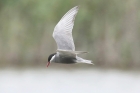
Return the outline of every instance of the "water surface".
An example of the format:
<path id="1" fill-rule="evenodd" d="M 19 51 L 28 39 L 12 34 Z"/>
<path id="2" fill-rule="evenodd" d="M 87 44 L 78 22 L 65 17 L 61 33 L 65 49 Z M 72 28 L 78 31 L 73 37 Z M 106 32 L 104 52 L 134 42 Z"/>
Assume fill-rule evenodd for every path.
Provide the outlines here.
<path id="1" fill-rule="evenodd" d="M 20 70 L 16 69 L 3 69 L 5 70 L 0 70 L 0 93 L 140 93 L 140 73 L 138 72 L 130 72 L 115 70 L 108 70 L 88 69 L 83 69 L 75 70 L 77 69 L 72 70 L 72 69 L 67 70 L 61 69 L 62 70 L 56 69 L 24 69 Z"/>

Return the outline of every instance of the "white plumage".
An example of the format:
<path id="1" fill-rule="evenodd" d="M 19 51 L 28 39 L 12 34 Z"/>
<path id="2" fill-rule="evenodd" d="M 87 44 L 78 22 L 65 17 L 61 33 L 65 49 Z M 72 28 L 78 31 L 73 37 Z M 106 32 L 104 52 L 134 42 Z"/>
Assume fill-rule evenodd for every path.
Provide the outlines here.
<path id="1" fill-rule="evenodd" d="M 78 13 L 79 7 L 77 6 L 73 8 L 68 11 L 61 19 L 55 27 L 54 30 L 53 34 L 53 38 L 54 38 L 57 44 L 57 52 L 53 54 L 50 55 L 48 59 L 49 64 L 48 62 L 49 65 L 51 60 L 51 62 L 61 63 L 65 63 L 69 64 L 74 63 L 82 63 L 93 64 L 91 60 L 86 60 L 82 58 L 77 56 L 77 54 L 87 53 L 88 52 L 80 51 L 75 51 L 75 47 L 74 42 L 72 35 L 72 30 L 74 25 L 74 21 L 77 13 Z"/>

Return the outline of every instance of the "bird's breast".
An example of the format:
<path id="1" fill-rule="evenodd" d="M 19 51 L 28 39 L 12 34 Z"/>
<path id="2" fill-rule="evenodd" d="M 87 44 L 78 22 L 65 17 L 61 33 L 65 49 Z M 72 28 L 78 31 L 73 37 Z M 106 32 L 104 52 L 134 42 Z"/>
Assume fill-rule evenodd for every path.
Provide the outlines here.
<path id="1" fill-rule="evenodd" d="M 61 63 L 68 64 L 76 63 L 76 58 L 72 57 L 63 56 L 59 56 L 56 58 L 57 62 L 57 63 Z"/>

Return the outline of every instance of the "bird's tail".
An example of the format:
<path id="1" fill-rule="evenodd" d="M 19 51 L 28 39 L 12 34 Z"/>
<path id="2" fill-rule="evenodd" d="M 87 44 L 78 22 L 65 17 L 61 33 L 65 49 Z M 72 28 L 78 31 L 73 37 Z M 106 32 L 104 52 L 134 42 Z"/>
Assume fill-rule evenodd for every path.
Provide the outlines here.
<path id="1" fill-rule="evenodd" d="M 92 61 L 91 60 L 87 60 L 77 56 L 76 59 L 77 59 L 76 62 L 78 63 L 82 63 L 93 64 L 94 65 Z"/>

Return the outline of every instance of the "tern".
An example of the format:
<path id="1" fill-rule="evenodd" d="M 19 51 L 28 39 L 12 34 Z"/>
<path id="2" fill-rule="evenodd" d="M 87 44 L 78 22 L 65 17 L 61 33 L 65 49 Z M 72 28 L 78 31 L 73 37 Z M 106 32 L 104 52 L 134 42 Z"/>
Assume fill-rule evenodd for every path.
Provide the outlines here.
<path id="1" fill-rule="evenodd" d="M 54 38 L 57 44 L 57 49 L 56 53 L 51 54 L 48 58 L 47 68 L 49 66 L 51 62 L 60 63 L 70 64 L 77 63 L 82 63 L 93 64 L 91 60 L 87 60 L 77 56 L 79 54 L 86 53 L 88 52 L 82 51 L 75 51 L 75 47 L 74 42 L 72 35 L 72 30 L 74 25 L 74 21 L 79 9 L 78 5 L 77 7 L 76 5 L 75 7 L 69 10 L 61 19 L 55 27 L 54 30 L 53 34 L 53 38 Z"/>

